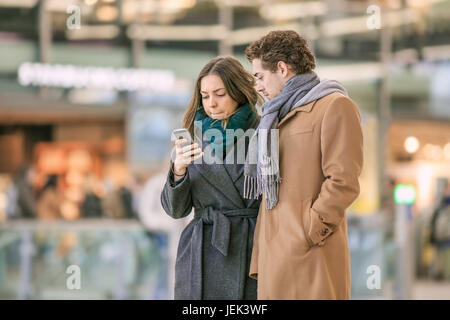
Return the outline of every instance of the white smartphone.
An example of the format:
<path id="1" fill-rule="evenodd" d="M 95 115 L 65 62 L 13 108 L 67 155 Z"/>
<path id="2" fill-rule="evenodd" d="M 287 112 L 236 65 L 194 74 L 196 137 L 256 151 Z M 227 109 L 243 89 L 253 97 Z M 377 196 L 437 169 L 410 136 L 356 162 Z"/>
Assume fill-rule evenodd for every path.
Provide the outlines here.
<path id="1" fill-rule="evenodd" d="M 180 128 L 182 129 L 175 129 L 172 133 L 171 141 L 176 141 L 177 139 L 181 139 L 183 138 L 187 140 L 188 141 L 184 143 L 183 142 L 182 147 L 192 144 L 192 139 L 190 134 L 188 130 L 184 128 Z"/>

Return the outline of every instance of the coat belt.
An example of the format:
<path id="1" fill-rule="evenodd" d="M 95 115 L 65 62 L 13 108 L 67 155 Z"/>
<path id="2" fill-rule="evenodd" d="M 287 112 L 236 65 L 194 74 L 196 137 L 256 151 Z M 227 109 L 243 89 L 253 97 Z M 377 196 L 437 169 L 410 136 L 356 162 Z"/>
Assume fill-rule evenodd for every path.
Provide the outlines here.
<path id="1" fill-rule="evenodd" d="M 211 207 L 207 207 L 205 208 L 194 208 L 194 219 L 198 219 L 195 223 L 193 236 L 191 242 L 191 248 L 192 252 L 191 261 L 191 271 L 197 275 L 191 274 L 190 295 L 190 299 L 202 299 L 202 282 L 204 277 L 202 273 L 203 227 L 204 224 L 212 224 L 213 226 L 212 238 L 211 243 L 222 255 L 227 256 L 231 232 L 231 223 L 229 219 L 231 217 L 250 218 L 256 218 L 258 213 L 258 208 L 251 208 L 227 210 L 218 210 Z M 197 278 L 197 282 L 193 280 Z"/>
<path id="2" fill-rule="evenodd" d="M 205 208 L 195 208 L 194 219 L 199 219 L 198 223 L 209 224 L 213 224 L 212 239 L 212 246 L 216 248 L 222 255 L 227 256 L 231 230 L 231 225 L 229 217 L 256 218 L 258 213 L 258 208 L 251 208 L 227 210 L 217 210 L 211 207 L 207 207 Z"/>

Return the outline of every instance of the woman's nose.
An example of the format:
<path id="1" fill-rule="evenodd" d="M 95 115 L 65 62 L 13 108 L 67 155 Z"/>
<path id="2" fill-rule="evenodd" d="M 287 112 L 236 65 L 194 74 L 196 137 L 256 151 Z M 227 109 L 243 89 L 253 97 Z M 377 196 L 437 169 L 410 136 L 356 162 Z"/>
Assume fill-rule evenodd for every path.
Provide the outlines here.
<path id="1" fill-rule="evenodd" d="M 212 97 L 211 96 L 208 100 L 208 105 L 210 108 L 214 108 L 216 105 L 215 99 Z"/>

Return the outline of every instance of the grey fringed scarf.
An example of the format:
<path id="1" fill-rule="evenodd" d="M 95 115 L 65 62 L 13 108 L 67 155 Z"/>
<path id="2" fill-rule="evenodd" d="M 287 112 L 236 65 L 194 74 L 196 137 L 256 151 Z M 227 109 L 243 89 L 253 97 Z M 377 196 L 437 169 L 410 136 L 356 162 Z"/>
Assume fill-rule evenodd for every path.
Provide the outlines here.
<path id="1" fill-rule="evenodd" d="M 258 127 L 254 135 L 251 137 L 246 161 L 244 171 L 245 178 L 244 183 L 244 198 L 250 199 L 252 198 L 257 199 L 263 192 L 266 202 L 266 209 L 272 209 L 278 203 L 278 192 L 281 179 L 279 172 L 278 143 L 278 132 L 272 132 L 271 129 L 277 130 L 278 123 L 292 110 L 314 101 L 334 92 L 339 92 L 347 96 L 346 91 L 341 84 L 333 80 L 320 80 L 315 72 L 304 74 L 297 74 L 287 81 L 280 95 L 262 105 L 262 116 Z"/>

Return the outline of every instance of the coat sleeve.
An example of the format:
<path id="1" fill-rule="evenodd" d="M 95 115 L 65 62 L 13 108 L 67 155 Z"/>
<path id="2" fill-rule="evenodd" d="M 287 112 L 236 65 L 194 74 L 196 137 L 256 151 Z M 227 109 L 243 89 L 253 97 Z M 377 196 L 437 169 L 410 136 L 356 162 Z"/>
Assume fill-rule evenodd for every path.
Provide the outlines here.
<path id="1" fill-rule="evenodd" d="M 310 222 L 308 235 L 314 244 L 323 245 L 326 238 L 331 235 L 344 219 L 346 210 L 358 196 L 360 190 L 358 178 L 361 172 L 363 163 L 363 138 L 360 115 L 357 107 L 352 100 L 344 96 L 340 96 L 333 100 L 324 115 L 321 128 L 321 134 L 322 170 L 325 178 L 318 196 L 310 208 Z"/>
<path id="2" fill-rule="evenodd" d="M 173 174 L 171 170 L 169 170 L 168 176 L 161 195 L 161 202 L 162 206 L 167 214 L 172 217 L 176 219 L 184 218 L 191 212 L 193 204 L 192 200 L 191 189 L 191 183 L 189 175 L 189 170 L 187 170 L 186 175 L 180 181 L 174 182 L 174 178 Z"/>

